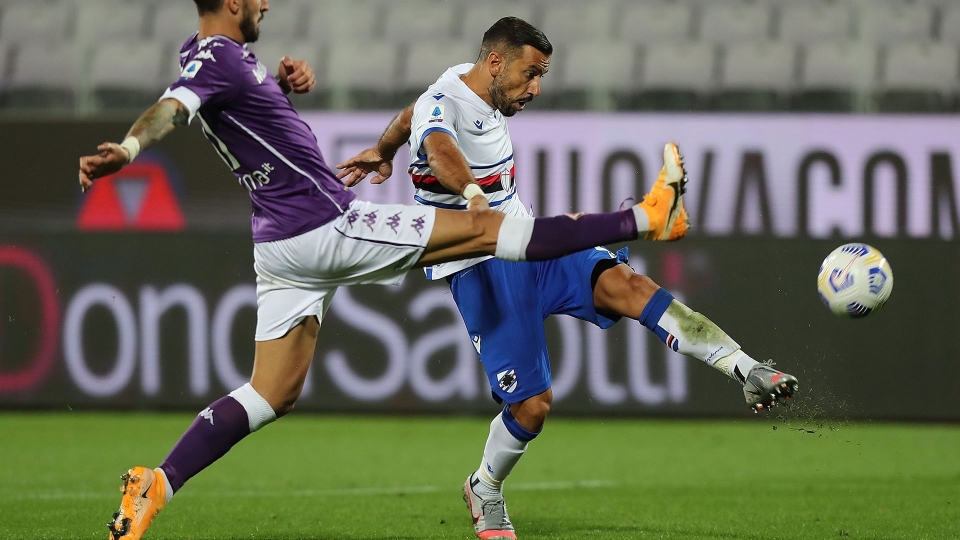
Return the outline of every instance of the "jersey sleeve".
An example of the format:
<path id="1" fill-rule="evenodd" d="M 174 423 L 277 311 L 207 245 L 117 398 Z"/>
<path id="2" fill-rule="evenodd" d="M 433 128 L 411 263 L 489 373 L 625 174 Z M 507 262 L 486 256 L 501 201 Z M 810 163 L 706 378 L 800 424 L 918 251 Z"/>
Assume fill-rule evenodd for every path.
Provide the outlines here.
<path id="1" fill-rule="evenodd" d="M 233 97 L 238 91 L 242 77 L 241 63 L 237 51 L 228 46 L 211 46 L 201 48 L 184 63 L 177 81 L 170 85 L 160 99 L 171 98 L 181 102 L 189 111 L 191 121 L 202 105 L 224 103 Z"/>
<path id="2" fill-rule="evenodd" d="M 457 140 L 457 133 L 460 123 L 461 114 L 458 103 L 452 98 L 441 93 L 430 95 L 423 95 L 414 106 L 411 130 L 411 146 L 416 148 L 417 157 L 425 160 L 426 154 L 423 148 L 423 143 L 426 136 L 435 131 L 442 131 L 447 133 Z"/>

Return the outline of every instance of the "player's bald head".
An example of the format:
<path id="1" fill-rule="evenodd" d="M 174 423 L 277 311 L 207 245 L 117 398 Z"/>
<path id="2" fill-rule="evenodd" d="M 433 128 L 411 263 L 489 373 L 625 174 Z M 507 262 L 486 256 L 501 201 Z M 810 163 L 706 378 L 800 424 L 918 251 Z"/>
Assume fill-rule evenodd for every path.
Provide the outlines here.
<path id="1" fill-rule="evenodd" d="M 194 0 L 195 4 L 196 4 L 199 15 L 203 15 L 209 13 L 215 13 L 219 11 L 223 6 L 224 0 Z"/>
<path id="2" fill-rule="evenodd" d="M 520 56 L 524 46 L 529 45 L 547 56 L 552 55 L 553 47 L 543 32 L 525 21 L 515 17 L 504 17 L 492 25 L 484 34 L 479 57 L 481 61 L 486 58 L 493 52 L 501 54 L 509 62 Z"/>

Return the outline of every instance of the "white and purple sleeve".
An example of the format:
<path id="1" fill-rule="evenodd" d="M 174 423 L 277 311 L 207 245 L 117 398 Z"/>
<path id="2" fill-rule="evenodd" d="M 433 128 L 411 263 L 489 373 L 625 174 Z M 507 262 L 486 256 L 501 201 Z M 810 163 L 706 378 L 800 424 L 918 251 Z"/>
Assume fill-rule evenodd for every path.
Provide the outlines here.
<path id="1" fill-rule="evenodd" d="M 183 104 L 189 111 L 189 122 L 193 119 L 202 105 L 210 103 L 222 103 L 234 96 L 239 88 L 240 75 L 238 71 L 239 62 L 230 56 L 232 51 L 224 47 L 210 49 L 202 49 L 185 63 L 178 80 L 168 87 L 160 99 L 172 98 Z"/>

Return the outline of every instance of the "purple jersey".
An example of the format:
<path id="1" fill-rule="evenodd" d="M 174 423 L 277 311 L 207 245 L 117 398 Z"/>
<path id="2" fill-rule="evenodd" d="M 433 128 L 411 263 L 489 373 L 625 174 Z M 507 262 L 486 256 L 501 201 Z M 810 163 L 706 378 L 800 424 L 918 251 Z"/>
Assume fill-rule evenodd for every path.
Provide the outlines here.
<path id="1" fill-rule="evenodd" d="M 321 226 L 343 213 L 355 194 L 344 187 L 323 159 L 315 136 L 306 123 L 302 121 L 270 72 L 246 47 L 224 36 L 216 35 L 201 39 L 196 34 L 185 42 L 180 53 L 181 77 L 168 88 L 161 98 L 175 98 L 190 110 L 190 120 L 199 117 L 205 135 L 251 197 L 253 241 L 263 242 L 289 238 Z"/>

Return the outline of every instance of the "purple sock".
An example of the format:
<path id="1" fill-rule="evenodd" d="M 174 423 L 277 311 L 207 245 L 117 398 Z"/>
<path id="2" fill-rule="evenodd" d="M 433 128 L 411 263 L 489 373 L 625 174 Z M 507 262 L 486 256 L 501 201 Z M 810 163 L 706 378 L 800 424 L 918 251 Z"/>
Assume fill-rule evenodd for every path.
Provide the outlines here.
<path id="1" fill-rule="evenodd" d="M 229 395 L 219 399 L 201 412 L 175 445 L 160 467 L 166 475 L 174 492 L 178 491 L 184 483 L 225 454 L 238 442 L 250 433 L 248 417 L 242 405 Z"/>
<path id="2" fill-rule="evenodd" d="M 530 261 L 549 260 L 590 248 L 607 244 L 638 239 L 639 234 L 633 208 L 610 213 L 580 215 L 576 220 L 566 216 L 539 218 L 535 220 L 532 233 L 525 252 L 525 260 Z"/>

